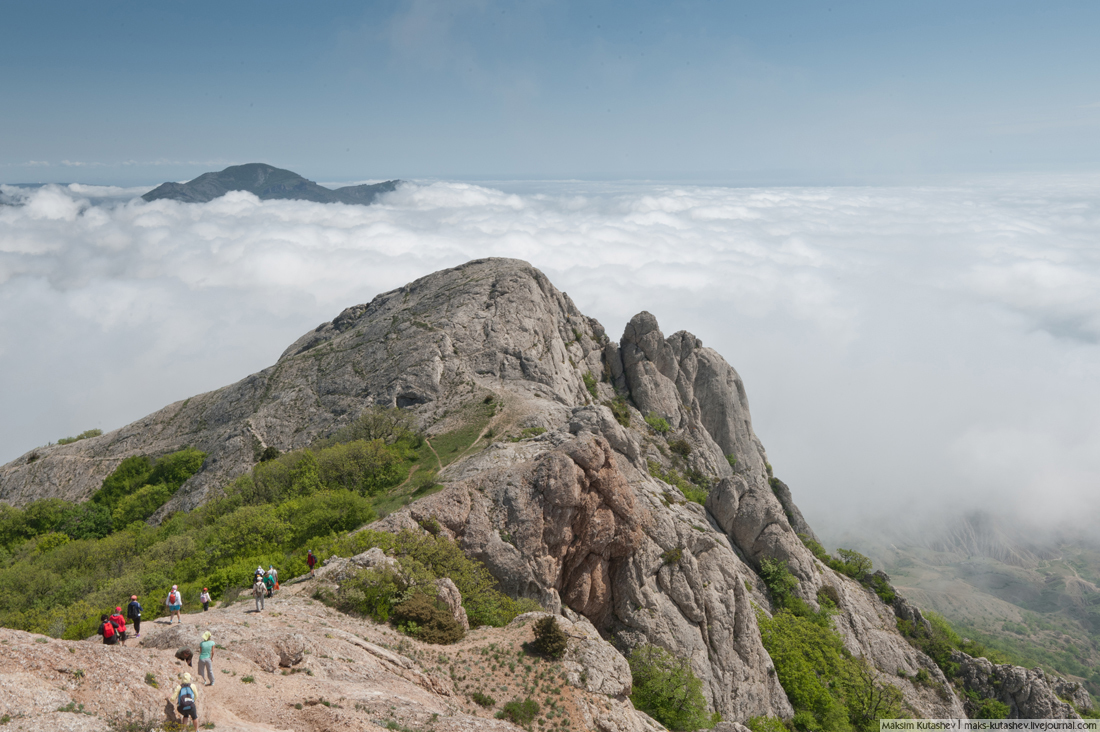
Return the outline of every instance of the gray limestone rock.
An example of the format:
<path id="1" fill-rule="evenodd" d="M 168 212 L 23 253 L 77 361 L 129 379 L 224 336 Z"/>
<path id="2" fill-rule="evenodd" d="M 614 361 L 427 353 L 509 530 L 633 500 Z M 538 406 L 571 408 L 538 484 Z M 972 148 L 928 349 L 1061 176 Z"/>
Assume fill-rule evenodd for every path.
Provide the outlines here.
<path id="1" fill-rule="evenodd" d="M 1065 688 L 1066 682 L 1048 676 L 1041 668 L 1027 669 L 1006 664 L 994 664 L 985 658 L 974 658 L 960 651 L 954 651 L 951 655 L 951 661 L 959 665 L 959 680 L 965 690 L 974 692 L 983 699 L 994 699 L 1009 706 L 1011 719 L 1076 719 L 1080 718 L 1072 706 L 1059 698 L 1056 688 Z"/>

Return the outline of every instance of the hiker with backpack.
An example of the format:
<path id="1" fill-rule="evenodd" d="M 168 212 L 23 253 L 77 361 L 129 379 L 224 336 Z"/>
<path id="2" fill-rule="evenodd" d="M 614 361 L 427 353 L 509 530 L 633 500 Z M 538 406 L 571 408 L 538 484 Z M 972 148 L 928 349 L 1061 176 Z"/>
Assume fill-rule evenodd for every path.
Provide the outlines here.
<path id="1" fill-rule="evenodd" d="M 103 637 L 103 644 L 108 645 L 115 645 L 118 641 L 118 634 L 115 626 L 106 614 L 102 614 L 97 633 Z"/>
<path id="2" fill-rule="evenodd" d="M 264 599 L 266 591 L 266 587 L 261 578 L 257 577 L 253 586 L 253 594 L 256 606 L 256 612 L 261 612 L 264 608 Z"/>
<path id="3" fill-rule="evenodd" d="M 317 563 L 317 559 L 312 552 L 312 550 L 307 550 L 307 557 L 306 561 L 309 568 L 311 578 L 315 576 L 314 573 L 314 568 Z"/>
<path id="4" fill-rule="evenodd" d="M 266 597 L 272 598 L 275 584 L 275 580 L 271 573 L 267 573 L 261 579 L 266 591 Z"/>
<path id="5" fill-rule="evenodd" d="M 197 689 L 192 684 L 192 678 L 189 672 L 184 672 L 181 677 L 181 683 L 176 686 L 169 701 L 175 704 L 176 710 L 182 718 L 182 728 L 187 729 L 189 718 L 197 731 L 198 727 L 197 716 Z"/>
<path id="6" fill-rule="evenodd" d="M 173 615 L 182 625 L 182 620 L 180 613 L 182 606 L 182 595 L 179 591 L 177 585 L 173 585 L 167 597 L 166 603 L 169 613 L 169 624 L 171 624 Z"/>
<path id="7" fill-rule="evenodd" d="M 276 592 L 279 588 L 278 573 L 272 564 L 269 567 L 268 574 L 272 579 L 273 583 L 273 587 Z"/>
<path id="8" fill-rule="evenodd" d="M 129 603 L 127 607 L 127 616 L 134 628 L 135 632 L 135 637 L 140 637 L 140 630 L 142 607 L 139 602 L 136 595 L 132 595 Z"/>
<path id="9" fill-rule="evenodd" d="M 208 611 L 209 605 L 211 601 L 211 597 L 207 588 L 204 587 L 202 592 L 200 595 L 200 601 L 202 604 L 203 610 L 204 612 Z"/>
<path id="10" fill-rule="evenodd" d="M 122 610 L 120 606 L 116 606 L 114 615 L 109 616 L 108 620 L 115 626 L 119 641 L 121 645 L 125 646 L 127 638 L 126 621 L 122 614 Z"/>
<path id="11" fill-rule="evenodd" d="M 198 665 L 198 672 L 199 678 L 207 681 L 207 685 L 214 685 L 214 676 L 212 668 L 212 660 L 215 644 L 212 640 L 212 635 L 210 631 L 205 631 L 202 636 Z"/>

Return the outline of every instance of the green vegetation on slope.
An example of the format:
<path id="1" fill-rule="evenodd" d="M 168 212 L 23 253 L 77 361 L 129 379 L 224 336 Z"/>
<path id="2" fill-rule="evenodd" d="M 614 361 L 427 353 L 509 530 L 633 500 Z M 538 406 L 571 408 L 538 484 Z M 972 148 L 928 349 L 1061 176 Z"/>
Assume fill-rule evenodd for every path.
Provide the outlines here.
<path id="1" fill-rule="evenodd" d="M 284 578 L 305 573 L 305 551 L 312 547 L 320 558 L 356 548 L 358 543 L 340 544 L 339 536 L 376 518 L 376 504 L 402 505 L 435 489 L 434 476 L 440 462 L 445 464 L 474 449 L 496 406 L 490 399 L 464 409 L 462 429 L 434 438 L 451 451 L 437 460 L 426 440 L 412 431 L 407 415 L 398 410 L 371 409 L 357 422 L 307 449 L 291 452 L 260 463 L 224 489 L 221 495 L 192 512 L 171 514 L 159 527 L 143 522 L 166 493 L 169 497 L 202 464 L 203 454 L 190 448 L 154 461 L 142 456 L 126 459 L 89 501 L 78 505 L 56 500 L 37 501 L 22 509 L 0 505 L 0 625 L 71 639 L 91 636 L 100 613 L 138 595 L 148 620 L 160 616 L 168 589 L 178 583 L 187 608 L 196 606 L 200 588 L 208 586 L 215 599 L 231 599 L 249 584 L 256 565 L 276 565 Z M 467 611 L 489 625 L 512 610 L 492 607 L 492 593 L 475 591 Z"/>
<path id="2" fill-rule="evenodd" d="M 634 649 L 628 659 L 633 680 L 632 692 L 630 698 L 634 707 L 643 711 L 672 730 L 692 730 L 713 728 L 722 718 L 718 713 L 707 713 L 701 682 L 691 669 L 690 662 L 685 658 L 677 658 L 663 648 L 644 644 Z"/>
<path id="3" fill-rule="evenodd" d="M 794 593 L 799 583 L 784 563 L 778 560 L 765 559 L 761 561 L 760 575 L 779 610 L 771 619 L 762 611 L 758 611 L 757 618 L 764 646 L 774 662 L 778 678 L 795 710 L 794 725 L 799 730 L 826 730 L 830 732 L 843 732 L 847 730 L 878 730 L 877 720 L 898 718 L 903 712 L 902 696 L 894 686 L 879 681 L 877 674 L 866 662 L 851 655 L 832 626 L 832 617 L 836 610 L 835 589 L 825 586 L 817 596 L 822 609 L 816 612 Z M 768 730 L 768 720 L 755 720 L 756 728 Z"/>

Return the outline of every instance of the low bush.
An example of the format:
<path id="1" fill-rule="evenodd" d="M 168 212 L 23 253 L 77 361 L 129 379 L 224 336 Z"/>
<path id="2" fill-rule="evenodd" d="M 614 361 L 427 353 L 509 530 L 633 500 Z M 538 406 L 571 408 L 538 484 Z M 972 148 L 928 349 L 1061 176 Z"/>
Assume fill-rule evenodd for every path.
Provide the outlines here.
<path id="1" fill-rule="evenodd" d="M 536 621 L 533 629 L 534 635 L 534 647 L 542 654 L 553 659 L 560 659 L 566 651 L 568 643 L 568 637 L 554 616 L 545 616 Z"/>
<path id="2" fill-rule="evenodd" d="M 590 394 L 593 400 L 598 400 L 597 381 L 594 375 L 588 370 L 582 377 L 585 387 Z"/>
<path id="3" fill-rule="evenodd" d="M 604 405 L 608 407 L 612 412 L 617 422 L 624 427 L 630 427 L 630 414 L 628 405 L 626 403 L 625 397 L 619 396 L 610 401 L 605 401 Z"/>
<path id="4" fill-rule="evenodd" d="M 465 634 L 464 629 L 453 616 L 448 607 L 439 598 L 422 593 L 418 593 L 394 607 L 392 617 L 397 627 L 425 642 L 436 644 L 450 644 L 462 639 Z"/>
<path id="5" fill-rule="evenodd" d="M 538 703 L 529 697 L 522 700 L 515 699 L 506 703 L 495 716 L 500 719 L 506 719 L 519 726 L 526 726 L 531 724 L 540 711 L 540 707 Z"/>
<path id="6" fill-rule="evenodd" d="M 663 648 L 650 645 L 644 645 L 634 649 L 628 660 L 633 679 L 633 686 L 630 698 L 634 707 L 643 711 L 672 730 L 692 730 L 713 728 L 721 719 L 718 713 L 708 713 L 701 682 L 693 672 L 687 659 L 678 659 Z"/>
<path id="7" fill-rule="evenodd" d="M 70 444 L 77 441 L 93 437 L 99 436 L 103 434 L 102 429 L 94 428 L 83 432 L 74 437 L 58 438 L 57 444 L 61 445 Z"/>
<path id="8" fill-rule="evenodd" d="M 494 706 L 496 704 L 496 700 L 490 696 L 480 692 L 474 692 L 471 696 L 471 700 L 480 706 L 487 708 Z"/>
<path id="9" fill-rule="evenodd" d="M 651 411 L 645 417 L 645 421 L 649 427 L 659 434 L 666 434 L 670 432 L 671 428 L 667 420 L 655 412 Z"/>
<path id="10" fill-rule="evenodd" d="M 692 448 L 686 440 L 679 439 L 669 441 L 669 447 L 672 452 L 683 457 L 687 457 L 690 453 Z"/>

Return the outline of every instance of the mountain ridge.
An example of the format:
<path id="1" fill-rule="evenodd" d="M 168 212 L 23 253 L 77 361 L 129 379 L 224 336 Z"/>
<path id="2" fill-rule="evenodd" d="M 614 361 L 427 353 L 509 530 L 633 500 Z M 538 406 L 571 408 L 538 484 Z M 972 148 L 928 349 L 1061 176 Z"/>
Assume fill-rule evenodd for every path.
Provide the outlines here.
<path id="1" fill-rule="evenodd" d="M 791 605 L 826 622 L 851 657 L 866 660 L 871 685 L 891 686 L 912 713 L 935 718 L 965 717 L 963 704 L 939 666 L 899 633 L 899 616 L 916 629 L 927 626 L 919 611 L 824 562 L 798 534 L 808 530 L 788 487 L 774 477 L 764 447 L 753 431 L 744 383 L 722 356 L 685 330 L 665 337 L 652 313 L 638 313 L 615 342 L 537 269 L 518 259 L 482 259 L 426 276 L 346 310 L 291 343 L 274 365 L 228 386 L 174 404 L 107 434 L 33 451 L 0 468 L 0 499 L 23 503 L 45 496 L 85 499 L 123 459 L 137 455 L 161 455 L 189 446 L 209 454 L 204 464 L 156 514 L 155 519 L 195 508 L 221 495 L 230 481 L 251 471 L 270 447 L 279 452 L 306 448 L 377 406 L 404 409 L 429 437 L 451 430 L 470 404 L 492 405 L 492 416 L 472 446 L 437 472 L 443 490 L 403 505 L 371 528 L 440 534 L 483 562 L 500 586 L 566 618 L 589 621 L 624 653 L 650 644 L 688 661 L 711 708 L 741 722 L 760 715 L 789 719 L 796 713 L 765 647 L 760 626 Z M 782 573 L 782 596 L 774 589 L 776 572 Z"/>
<path id="2" fill-rule="evenodd" d="M 394 191 L 402 181 L 391 180 L 380 183 L 349 186 L 333 189 L 326 188 L 293 172 L 262 163 L 250 163 L 226 168 L 221 171 L 205 173 L 186 183 L 166 182 L 141 197 L 146 201 L 165 199 L 191 203 L 209 202 L 231 191 L 248 191 L 262 200 L 304 200 L 323 203 L 337 203 L 369 205 L 380 195 Z"/>

